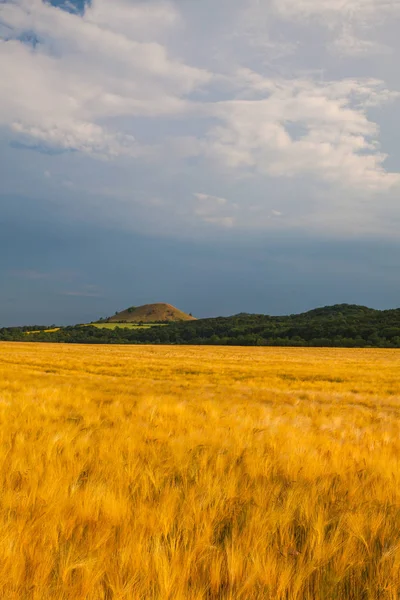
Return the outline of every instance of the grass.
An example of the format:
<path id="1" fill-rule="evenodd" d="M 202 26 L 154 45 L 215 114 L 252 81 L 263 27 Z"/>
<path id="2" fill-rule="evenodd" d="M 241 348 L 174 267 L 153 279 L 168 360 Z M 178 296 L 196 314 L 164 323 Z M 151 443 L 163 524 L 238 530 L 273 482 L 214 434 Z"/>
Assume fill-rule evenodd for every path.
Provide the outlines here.
<path id="1" fill-rule="evenodd" d="M 152 327 L 158 327 L 165 326 L 165 324 L 157 324 L 159 323 L 151 324 L 146 324 L 140 325 L 136 323 L 91 323 L 82 326 L 85 327 L 92 326 L 101 329 L 108 329 L 113 330 L 118 327 L 125 329 L 148 329 Z M 24 332 L 28 335 L 36 334 L 41 333 L 52 333 L 56 332 L 60 330 L 60 328 L 50 328 L 52 329 L 40 330 L 35 330 Z"/>
<path id="2" fill-rule="evenodd" d="M 0 343 L 0 597 L 9 600 L 148 600 L 397 600 L 400 595 L 400 352 L 393 350 L 273 349 L 266 348 L 77 346 Z"/>
<path id="3" fill-rule="evenodd" d="M 51 333 L 56 332 L 60 330 L 60 328 L 49 328 L 51 329 L 39 330 L 34 330 L 25 332 L 27 336 L 28 335 L 40 333 Z"/>
<path id="4" fill-rule="evenodd" d="M 146 324 L 140 325 L 136 323 L 92 323 L 84 326 L 93 326 L 100 329 L 110 329 L 112 330 L 118 327 L 126 329 L 148 329 L 152 327 L 156 327 L 165 326 L 164 324 Z"/>

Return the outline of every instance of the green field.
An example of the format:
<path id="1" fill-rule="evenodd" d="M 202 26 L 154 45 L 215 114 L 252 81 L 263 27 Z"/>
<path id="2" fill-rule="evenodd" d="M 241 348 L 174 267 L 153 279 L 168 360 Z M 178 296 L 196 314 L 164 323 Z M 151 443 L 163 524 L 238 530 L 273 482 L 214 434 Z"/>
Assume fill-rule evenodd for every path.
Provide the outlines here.
<path id="1" fill-rule="evenodd" d="M 140 325 L 136 323 L 92 323 L 85 326 L 93 326 L 100 329 L 110 329 L 112 330 L 118 327 L 126 329 L 148 329 L 152 327 L 159 327 L 166 326 L 163 324 L 148 324 Z"/>

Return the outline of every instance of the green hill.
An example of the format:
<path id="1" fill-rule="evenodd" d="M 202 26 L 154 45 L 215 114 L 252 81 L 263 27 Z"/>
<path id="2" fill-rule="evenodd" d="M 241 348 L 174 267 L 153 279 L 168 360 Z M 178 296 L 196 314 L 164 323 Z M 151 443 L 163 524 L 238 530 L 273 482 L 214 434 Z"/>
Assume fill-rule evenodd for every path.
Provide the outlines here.
<path id="1" fill-rule="evenodd" d="M 299 317 L 303 316 L 308 317 L 330 317 L 334 318 L 342 316 L 347 316 L 345 317 L 353 316 L 358 317 L 362 315 L 369 315 L 371 316 L 381 312 L 381 311 L 369 308 L 365 306 L 360 305 L 346 304 L 336 304 L 338 305 L 327 306 L 314 309 L 298 315 Z"/>

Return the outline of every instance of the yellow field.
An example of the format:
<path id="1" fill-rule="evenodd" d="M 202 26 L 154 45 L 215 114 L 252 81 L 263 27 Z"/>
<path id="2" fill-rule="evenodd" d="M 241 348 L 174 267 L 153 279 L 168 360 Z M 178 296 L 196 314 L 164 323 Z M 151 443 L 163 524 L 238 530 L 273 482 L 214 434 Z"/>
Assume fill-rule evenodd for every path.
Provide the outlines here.
<path id="1" fill-rule="evenodd" d="M 0 343 L 0 598 L 6 600 L 253 600 L 399 600 L 400 589 L 400 351 L 392 350 L 271 349 L 267 348 L 74 346 Z"/>
<path id="2" fill-rule="evenodd" d="M 137 323 L 121 323 L 115 322 L 117 323 L 91 323 L 83 326 L 91 326 L 95 327 L 99 329 L 109 329 L 113 330 L 117 328 L 128 329 L 149 329 L 153 327 L 164 327 L 167 325 L 161 324 L 145 324 L 141 325 Z"/>
<path id="3" fill-rule="evenodd" d="M 51 333 L 56 332 L 60 330 L 60 328 L 53 328 L 49 329 L 41 330 L 25 331 L 26 335 L 36 334 L 41 333 Z"/>

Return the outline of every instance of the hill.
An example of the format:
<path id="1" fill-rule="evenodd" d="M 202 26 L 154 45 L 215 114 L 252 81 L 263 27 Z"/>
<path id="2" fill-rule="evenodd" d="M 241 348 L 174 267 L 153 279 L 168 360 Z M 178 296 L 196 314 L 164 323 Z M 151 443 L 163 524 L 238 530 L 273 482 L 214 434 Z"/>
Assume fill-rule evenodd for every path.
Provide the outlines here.
<path id="1" fill-rule="evenodd" d="M 193 321 L 196 320 L 194 317 L 183 312 L 169 304 L 163 303 L 156 303 L 154 304 L 148 304 L 137 307 L 131 307 L 116 314 L 106 320 L 109 323 L 148 323 L 171 322 Z"/>
<path id="2" fill-rule="evenodd" d="M 370 317 L 385 311 L 381 311 L 360 305 L 348 304 L 336 304 L 336 305 L 321 307 L 311 310 L 296 316 L 303 317 L 330 317 L 335 318 L 344 316 L 349 317 L 355 316 L 356 317 L 369 315 Z"/>
<path id="3" fill-rule="evenodd" d="M 34 335 L 26 335 L 23 328 L 11 328 L 0 330 L 0 340 L 31 341 L 43 341 L 74 343 L 125 344 L 182 344 L 205 345 L 330 347 L 357 347 L 366 348 L 377 347 L 400 348 L 400 309 L 380 311 L 357 305 L 337 305 L 317 309 L 297 315 L 275 316 L 242 313 L 234 316 L 195 320 L 186 315 L 191 320 L 181 321 L 172 321 L 162 327 L 151 327 L 99 329 L 94 326 L 80 327 L 66 327 L 51 333 L 42 330 Z M 146 316 L 154 320 L 158 317 L 165 318 L 165 312 L 156 312 Z M 114 315 L 113 319 L 121 318 L 127 311 Z M 140 319 L 144 319 L 145 315 L 140 311 Z M 128 314 L 132 316 L 137 309 Z"/>

